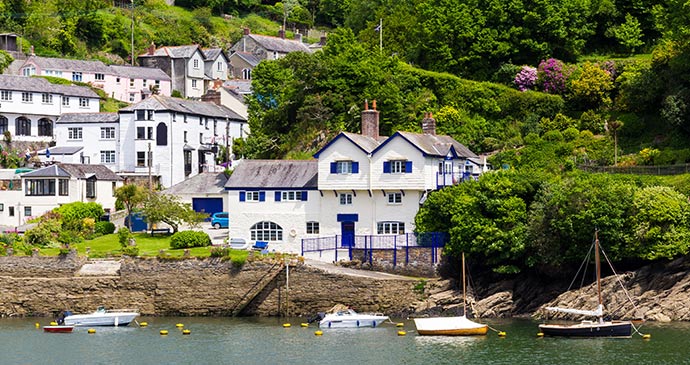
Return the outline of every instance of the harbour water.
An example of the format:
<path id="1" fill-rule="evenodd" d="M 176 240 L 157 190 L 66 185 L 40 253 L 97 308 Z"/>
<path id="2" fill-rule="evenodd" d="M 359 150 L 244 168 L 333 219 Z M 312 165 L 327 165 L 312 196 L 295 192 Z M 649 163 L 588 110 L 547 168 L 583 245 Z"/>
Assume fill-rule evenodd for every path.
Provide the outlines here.
<path id="1" fill-rule="evenodd" d="M 45 333 L 34 324 L 47 325 L 51 320 L 46 318 L 0 318 L 0 364 L 239 364 L 511 364 L 690 364 L 690 348 L 687 336 L 690 332 L 690 323 L 645 323 L 640 332 L 651 334 L 651 339 L 643 340 L 639 334 L 630 339 L 581 339 L 537 338 L 537 322 L 523 319 L 497 320 L 483 321 L 493 328 L 507 332 L 507 336 L 501 339 L 494 331 L 483 337 L 439 337 L 417 336 L 411 320 L 393 320 L 404 323 L 405 336 L 399 336 L 400 328 L 388 323 L 376 328 L 346 329 L 323 329 L 323 335 L 315 336 L 318 326 L 300 327 L 303 318 L 238 318 L 140 317 L 137 321 L 149 323 L 145 328 L 132 323 L 128 328 L 96 327 L 93 334 L 88 334 L 88 328 L 75 328 L 74 333 L 64 334 Z M 177 323 L 182 324 L 192 333 L 184 336 Z M 160 335 L 161 330 L 169 331 L 167 336 Z M 282 323 L 291 323 L 291 327 L 283 328 Z"/>

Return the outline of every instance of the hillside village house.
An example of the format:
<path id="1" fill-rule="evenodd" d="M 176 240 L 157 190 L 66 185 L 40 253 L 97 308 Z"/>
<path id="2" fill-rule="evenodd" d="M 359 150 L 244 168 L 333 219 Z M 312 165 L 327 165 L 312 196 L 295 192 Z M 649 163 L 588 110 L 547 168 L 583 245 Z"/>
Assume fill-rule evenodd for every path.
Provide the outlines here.
<path id="1" fill-rule="evenodd" d="M 66 164 L 60 163 L 32 171 L 19 174 L 21 180 L 18 189 L 16 176 L 10 177 L 5 170 L 0 171 L 0 177 L 4 171 L 7 179 L 2 179 L 3 185 L 0 189 L 0 225 L 4 226 L 15 227 L 23 225 L 30 219 L 41 215 L 63 204 L 75 202 L 95 202 L 101 204 L 106 211 L 115 211 L 115 199 L 114 194 L 115 189 L 122 185 L 122 178 L 103 165 Z M 14 182 L 10 189 L 9 182 Z"/>
<path id="2" fill-rule="evenodd" d="M 42 57 L 32 55 L 21 65 L 19 71 L 21 76 L 49 76 L 58 77 L 73 81 L 88 83 L 95 87 L 102 89 L 107 95 L 118 100 L 131 103 L 140 101 L 152 94 L 154 89 L 159 95 L 171 96 L 171 78 L 160 69 L 146 67 L 106 65 L 100 61 L 92 61 Z"/>
<path id="3" fill-rule="evenodd" d="M 422 122 L 423 133 L 398 132 L 387 138 L 378 136 L 379 116 L 374 103 L 372 110 L 367 105 L 362 113 L 362 134 L 342 132 L 314 155 L 315 160 L 303 161 L 245 161 L 236 168 L 226 184 L 230 222 L 229 237 L 255 241 L 269 241 L 284 251 L 299 252 L 300 238 L 339 235 L 343 245 L 353 244 L 355 235 L 397 235 L 414 231 L 414 216 L 429 192 L 476 177 L 489 168 L 477 155 L 449 136 L 436 135 L 435 121 L 429 113 Z"/>
<path id="4" fill-rule="evenodd" d="M 207 83 L 216 79 L 227 80 L 228 68 L 227 58 L 221 49 L 208 49 L 208 55 L 197 45 L 175 46 L 163 47 L 156 49 L 155 45 L 151 44 L 146 53 L 138 56 L 138 60 L 141 65 L 146 67 L 161 68 L 172 80 L 172 90 L 178 90 L 184 98 L 199 98 L 204 94 L 208 87 Z"/>
<path id="5" fill-rule="evenodd" d="M 54 136 L 55 121 L 62 113 L 93 113 L 99 111 L 99 96 L 87 87 L 53 84 L 42 78 L 31 78 L 19 76 L 0 75 L 0 134 L 9 131 L 13 140 L 49 142 L 53 140 Z"/>
<path id="6" fill-rule="evenodd" d="M 85 163 L 103 164 L 127 179 L 147 180 L 150 174 L 164 189 L 202 172 L 224 169 L 214 165 L 219 145 L 232 146 L 232 139 L 246 135 L 245 127 L 247 120 L 228 108 L 212 103 L 154 95 L 138 103 L 122 109 L 117 113 L 99 113 L 84 115 L 64 114 L 56 125 L 56 146 L 38 154 L 47 160 L 53 160 L 52 151 L 58 148 L 82 148 L 78 151 Z"/>

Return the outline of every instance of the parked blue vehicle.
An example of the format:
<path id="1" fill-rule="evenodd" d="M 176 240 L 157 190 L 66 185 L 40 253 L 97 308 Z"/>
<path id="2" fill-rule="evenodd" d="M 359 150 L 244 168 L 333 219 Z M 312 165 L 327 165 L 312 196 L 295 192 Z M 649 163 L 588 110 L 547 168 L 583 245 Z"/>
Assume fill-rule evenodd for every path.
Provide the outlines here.
<path id="1" fill-rule="evenodd" d="M 229 213 L 227 212 L 217 212 L 212 215 L 211 222 L 211 226 L 215 228 L 216 229 L 224 228 L 228 228 L 229 224 Z"/>

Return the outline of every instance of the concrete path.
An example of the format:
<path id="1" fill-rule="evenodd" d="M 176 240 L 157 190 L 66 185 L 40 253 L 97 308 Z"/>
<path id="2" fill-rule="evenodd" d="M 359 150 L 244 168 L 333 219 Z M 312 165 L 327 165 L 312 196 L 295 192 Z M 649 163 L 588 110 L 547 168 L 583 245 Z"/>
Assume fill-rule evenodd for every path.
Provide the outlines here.
<path id="1" fill-rule="evenodd" d="M 119 276 L 120 272 L 121 262 L 118 260 L 91 260 L 82 266 L 75 276 Z"/>

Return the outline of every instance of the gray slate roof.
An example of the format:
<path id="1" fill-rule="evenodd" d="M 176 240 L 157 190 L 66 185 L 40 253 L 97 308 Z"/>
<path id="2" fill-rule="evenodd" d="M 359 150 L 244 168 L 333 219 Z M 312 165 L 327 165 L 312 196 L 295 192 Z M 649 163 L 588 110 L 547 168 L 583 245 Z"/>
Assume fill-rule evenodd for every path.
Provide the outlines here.
<path id="1" fill-rule="evenodd" d="M 111 68 L 114 75 L 126 78 L 169 81 L 171 78 L 165 72 L 158 68 L 146 67 L 119 65 L 112 65 L 108 67 Z"/>
<path id="2" fill-rule="evenodd" d="M 251 53 L 245 52 L 236 52 L 232 54 L 234 55 L 232 56 L 236 56 L 242 59 L 253 67 L 257 66 L 261 61 L 258 57 Z"/>
<path id="3" fill-rule="evenodd" d="M 311 51 L 307 45 L 300 41 L 281 38 L 277 37 L 254 34 L 250 34 L 245 37 L 250 37 L 267 50 L 272 51 L 276 51 L 282 53 L 298 52 L 299 51 L 303 52 L 310 53 Z"/>
<path id="4" fill-rule="evenodd" d="M 52 58 L 36 56 L 31 56 L 26 60 L 25 65 L 31 63 L 35 64 L 43 70 L 78 71 L 90 73 L 110 73 L 108 68 L 102 61 L 94 61 L 78 60 L 58 58 Z"/>
<path id="5" fill-rule="evenodd" d="M 0 75 L 0 89 L 8 90 L 21 91 L 44 93 L 54 93 L 69 96 L 85 97 L 94 98 L 98 98 L 97 94 L 89 88 L 81 86 L 52 84 L 45 79 L 40 77 L 31 77 L 8 75 Z"/>
<path id="6" fill-rule="evenodd" d="M 478 158 L 478 156 L 463 145 L 451 137 L 446 135 L 418 134 L 419 133 L 404 132 L 400 131 L 399 134 L 411 143 L 419 148 L 423 152 L 428 155 L 441 157 L 446 156 L 452 146 L 460 157 L 471 158 Z"/>
<path id="7" fill-rule="evenodd" d="M 222 48 L 206 48 L 202 49 L 203 53 L 205 56 L 206 60 L 213 60 L 217 59 L 222 53 L 224 55 Z M 225 58 L 227 59 L 227 55 Z"/>
<path id="8" fill-rule="evenodd" d="M 74 177 L 78 179 L 84 179 L 93 176 L 98 180 L 113 181 L 123 180 L 120 177 L 107 167 L 103 165 L 79 164 L 73 164 L 59 163 L 26 173 L 22 177 L 30 178 L 47 177 Z"/>
<path id="9" fill-rule="evenodd" d="M 353 133 L 347 132 L 342 132 L 343 136 L 344 135 L 354 143 L 368 153 L 370 153 L 379 146 L 381 141 L 378 141 L 371 137 Z"/>
<path id="10" fill-rule="evenodd" d="M 215 104 L 210 102 L 196 101 L 170 97 L 159 95 L 154 95 L 143 100 L 138 103 L 119 110 L 121 111 L 150 110 L 171 111 L 190 114 L 194 114 L 203 116 L 221 118 L 226 118 L 237 120 L 246 121 L 246 119 L 230 109 L 224 106 Z"/>
<path id="11" fill-rule="evenodd" d="M 144 57 L 161 57 L 161 56 L 173 58 L 191 58 L 194 53 L 198 48 L 202 55 L 205 59 L 205 54 L 198 45 L 184 45 L 182 46 L 166 46 L 158 48 L 154 52 L 152 56 L 147 53 L 140 55 L 139 54 L 139 58 Z"/>
<path id="12" fill-rule="evenodd" d="M 73 155 L 83 150 L 83 146 L 58 146 L 50 148 L 49 148 L 51 155 Z M 46 154 L 46 150 L 38 151 L 38 155 L 44 155 Z"/>
<path id="13" fill-rule="evenodd" d="M 194 195 L 219 194 L 224 192 L 224 187 L 228 179 L 224 172 L 204 172 L 187 179 L 164 190 L 161 193 L 175 195 Z"/>
<path id="14" fill-rule="evenodd" d="M 276 188 L 317 189 L 318 160 L 244 160 L 236 166 L 232 174 L 225 185 L 226 190 L 237 190 L 247 188 L 266 188 L 264 189 Z"/>
<path id="15" fill-rule="evenodd" d="M 77 123 L 81 124 L 86 123 L 115 123 L 119 122 L 119 113 L 65 113 L 58 118 L 56 122 L 58 124 L 68 124 Z"/>

